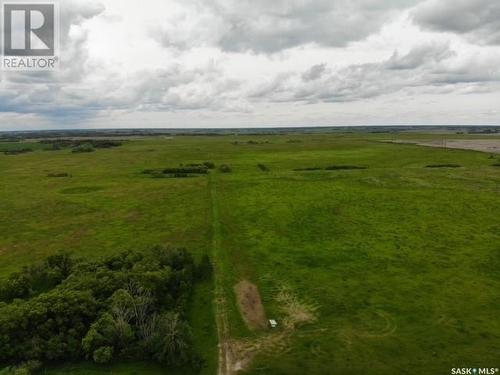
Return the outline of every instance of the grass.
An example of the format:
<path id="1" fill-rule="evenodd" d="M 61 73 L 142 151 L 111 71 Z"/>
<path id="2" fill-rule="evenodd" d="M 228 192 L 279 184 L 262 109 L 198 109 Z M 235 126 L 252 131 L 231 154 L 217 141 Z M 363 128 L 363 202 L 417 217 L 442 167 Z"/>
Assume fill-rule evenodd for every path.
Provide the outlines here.
<path id="1" fill-rule="evenodd" d="M 249 331 L 241 320 L 232 287 L 244 277 L 259 286 L 268 317 L 283 321 L 283 307 L 276 299 L 279 288 L 286 286 L 306 305 L 315 307 L 316 321 L 299 327 L 283 345 L 258 352 L 248 374 L 397 374 L 448 373 L 452 367 L 496 367 L 500 348 L 500 306 L 497 295 L 500 285 L 498 245 L 500 241 L 500 171 L 486 153 L 378 142 L 398 136 L 383 134 L 340 134 L 336 135 L 309 135 L 152 138 L 127 142 L 121 148 L 101 150 L 87 154 L 72 154 L 69 150 L 0 156 L 2 191 L 0 222 L 3 234 L 0 238 L 0 278 L 58 250 L 68 249 L 81 256 L 93 257 L 130 248 L 140 249 L 167 243 L 188 248 L 198 259 L 205 253 L 212 255 L 212 199 L 207 175 L 189 179 L 155 179 L 141 173 L 146 169 L 163 169 L 167 166 L 211 161 L 232 166 L 232 173 L 217 173 L 218 258 L 223 274 L 219 277 L 226 293 L 231 335 L 236 338 L 253 338 L 265 335 Z M 216 373 L 217 341 L 213 315 L 213 286 L 208 282 L 197 287 L 189 314 L 198 349 L 207 360 L 204 374 Z M 85 364 L 53 368 L 49 374 L 81 373 L 158 374 L 167 372 L 151 364 L 127 363 L 104 368 Z M 413 134 L 400 139 L 433 139 L 437 135 Z M 48 173 L 69 173 L 72 178 L 47 178 Z M 458 165 L 462 168 L 425 168 L 431 165 Z"/>

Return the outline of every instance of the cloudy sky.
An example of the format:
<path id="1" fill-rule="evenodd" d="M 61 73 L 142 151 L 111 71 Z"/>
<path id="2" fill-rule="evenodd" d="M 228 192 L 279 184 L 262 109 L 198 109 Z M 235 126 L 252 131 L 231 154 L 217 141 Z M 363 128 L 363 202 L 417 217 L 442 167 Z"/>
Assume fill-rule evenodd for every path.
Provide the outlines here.
<path id="1" fill-rule="evenodd" d="M 61 0 L 61 69 L 52 73 L 0 73 L 0 130 L 20 130 L 50 128 L 173 127 L 235 127 L 412 124 L 500 124 L 500 0 L 142 0 Z"/>

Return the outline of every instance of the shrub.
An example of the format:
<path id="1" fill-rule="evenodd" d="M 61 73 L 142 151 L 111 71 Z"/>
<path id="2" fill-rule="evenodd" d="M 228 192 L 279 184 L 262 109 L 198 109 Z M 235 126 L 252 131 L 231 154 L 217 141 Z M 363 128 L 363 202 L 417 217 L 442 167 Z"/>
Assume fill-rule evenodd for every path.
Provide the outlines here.
<path id="1" fill-rule="evenodd" d="M 187 167 L 169 168 L 163 169 L 162 173 L 167 174 L 205 174 L 209 173 L 207 167 L 203 166 L 185 166 Z"/>
<path id="2" fill-rule="evenodd" d="M 431 165 L 427 165 L 426 168 L 460 168 L 461 166 L 462 165 L 454 164 L 433 164 Z"/>
<path id="3" fill-rule="evenodd" d="M 294 171 L 313 171 L 322 170 L 322 168 L 316 167 L 308 167 L 310 168 L 306 168 L 294 169 Z"/>
<path id="4" fill-rule="evenodd" d="M 324 168 L 318 167 L 311 167 L 298 169 L 294 169 L 294 171 L 311 171 L 324 170 L 328 171 L 337 170 L 363 170 L 368 168 L 364 166 L 343 165 L 333 165 Z"/>
<path id="5" fill-rule="evenodd" d="M 208 169 L 215 169 L 216 166 L 215 163 L 211 162 L 204 162 L 203 165 Z"/>
<path id="6" fill-rule="evenodd" d="M 71 176 L 67 173 L 63 172 L 61 173 L 49 173 L 47 176 L 47 177 L 52 178 L 60 178 L 69 177 Z"/>
<path id="7" fill-rule="evenodd" d="M 4 369 L 0 371 L 0 374 L 9 375 L 29 375 L 33 374 L 37 372 L 41 369 L 42 365 L 43 364 L 39 361 L 28 361 L 23 363 L 16 367 L 9 367 Z"/>
<path id="8" fill-rule="evenodd" d="M 259 169 L 266 172 L 270 170 L 267 166 L 262 164 L 259 164 L 257 165 Z"/>
<path id="9" fill-rule="evenodd" d="M 228 165 L 224 164 L 219 167 L 219 171 L 223 173 L 230 173 L 232 172 L 232 168 Z"/>
<path id="10" fill-rule="evenodd" d="M 367 167 L 363 166 L 344 165 L 332 165 L 334 166 L 329 166 L 324 169 L 327 170 L 360 170 L 367 169 Z"/>
<path id="11" fill-rule="evenodd" d="M 30 148 L 21 148 L 23 149 L 9 150 L 4 151 L 4 154 L 7 155 L 16 155 L 33 152 L 34 151 Z"/>
<path id="12" fill-rule="evenodd" d="M 113 348 L 108 346 L 106 346 L 98 349 L 94 351 L 93 356 L 93 361 L 99 364 L 104 364 L 108 363 L 112 360 L 113 354 Z"/>
<path id="13" fill-rule="evenodd" d="M 148 174 L 155 178 L 186 178 L 195 177 L 196 175 L 200 175 L 207 174 L 209 168 L 204 164 L 187 164 L 189 165 L 172 168 L 174 167 L 162 169 L 146 169 L 142 171 L 142 174 Z"/>
<path id="14" fill-rule="evenodd" d="M 82 144 L 74 148 L 73 147 L 72 153 L 88 153 L 96 151 L 91 143 L 84 143 L 86 144 Z"/>

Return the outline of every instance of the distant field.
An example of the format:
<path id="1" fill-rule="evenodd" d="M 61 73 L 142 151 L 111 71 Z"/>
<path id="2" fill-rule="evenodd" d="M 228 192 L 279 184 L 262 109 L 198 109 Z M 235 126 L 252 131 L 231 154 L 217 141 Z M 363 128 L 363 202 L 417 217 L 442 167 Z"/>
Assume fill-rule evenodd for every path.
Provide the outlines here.
<path id="1" fill-rule="evenodd" d="M 456 139 L 448 140 L 444 137 L 443 139 L 422 141 L 417 140 L 411 141 L 412 140 L 399 141 L 399 143 L 409 143 L 424 146 L 443 148 L 470 150 L 485 152 L 495 153 L 500 154 L 500 139 Z"/>
<path id="2" fill-rule="evenodd" d="M 440 141 L 439 135 L 350 134 L 314 135 L 188 137 L 133 139 L 116 148 L 72 155 L 69 150 L 45 151 L 37 145 L 33 152 L 16 155 L 0 155 L 0 228 L 0 278 L 63 248 L 88 259 L 125 249 L 145 249 L 153 245 L 170 243 L 189 250 L 198 258 L 207 253 L 216 261 L 219 282 L 226 300 L 231 343 L 247 374 L 449 374 L 452 367 L 499 367 L 500 345 L 500 246 L 500 173 L 500 156 L 488 153 L 379 142 L 385 140 L 423 139 Z M 214 286 L 207 282 L 195 291 L 190 316 L 198 348 L 207 361 L 203 374 L 217 373 L 217 338 L 213 313 Z M 239 311 L 233 286 L 246 279 L 259 288 L 267 318 L 277 319 L 278 328 L 267 331 L 249 331 Z M 168 374 L 155 365 L 128 363 L 107 367 L 84 365 L 55 366 L 49 374 Z M 154 178 L 140 172 L 207 161 L 231 165 L 232 173 L 211 172 L 209 176 L 190 178 Z M 0 149 L 23 148 L 22 144 L 0 143 Z M 68 177 L 50 178 L 48 174 L 68 173 Z M 480 137 L 456 135 L 457 139 Z"/>

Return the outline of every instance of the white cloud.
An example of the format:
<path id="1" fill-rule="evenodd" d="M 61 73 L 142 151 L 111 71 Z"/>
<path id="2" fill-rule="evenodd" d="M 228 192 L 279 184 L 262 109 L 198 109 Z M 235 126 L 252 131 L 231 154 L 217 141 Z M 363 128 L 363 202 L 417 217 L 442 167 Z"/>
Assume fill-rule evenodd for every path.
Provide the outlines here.
<path id="1" fill-rule="evenodd" d="M 372 0 L 347 1 L 313 0 L 277 0 L 272 2 L 261 0 L 150 0 L 143 4 L 128 0 L 66 0 L 62 3 L 62 52 L 61 71 L 52 73 L 4 73 L 0 85 L 0 129 L 17 127 L 24 121 L 34 127 L 96 126 L 245 126 L 331 124 L 402 123 L 411 112 L 413 123 L 462 122 L 492 123 L 500 98 L 500 46 L 496 46 L 497 18 L 475 10 L 464 1 Z M 470 0 L 495 14 L 498 5 L 492 0 Z M 433 112 L 419 113 L 414 103 L 427 103 Z M 457 109 L 465 96 L 470 104 Z M 457 16 L 465 16 L 466 20 L 458 21 Z"/>

